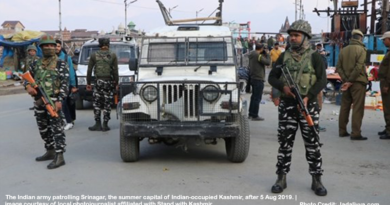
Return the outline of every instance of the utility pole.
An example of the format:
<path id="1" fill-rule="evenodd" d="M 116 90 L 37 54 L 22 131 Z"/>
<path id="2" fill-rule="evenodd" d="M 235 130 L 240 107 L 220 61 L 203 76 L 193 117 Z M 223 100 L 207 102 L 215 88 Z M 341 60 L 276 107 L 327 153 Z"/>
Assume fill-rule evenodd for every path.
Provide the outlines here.
<path id="1" fill-rule="evenodd" d="M 302 19 L 304 19 L 304 15 L 303 8 L 302 0 L 295 0 L 295 21 Z"/>
<path id="2" fill-rule="evenodd" d="M 178 7 L 178 5 L 175 6 L 171 8 L 169 8 L 168 12 L 171 18 L 172 16 L 171 15 L 171 11 Z"/>
<path id="3" fill-rule="evenodd" d="M 388 27 L 387 29 L 387 24 L 388 12 L 389 0 L 383 0 L 382 5 L 382 21 L 381 34 L 383 34 L 387 31 Z"/>
<path id="4" fill-rule="evenodd" d="M 62 45 L 63 47 L 63 38 L 62 29 L 61 14 L 61 0 L 59 0 L 59 27 L 60 35 L 60 39 L 62 43 L 61 47 Z"/>
<path id="5" fill-rule="evenodd" d="M 138 0 L 134 0 L 130 2 L 127 4 L 127 0 L 124 0 L 125 8 L 125 32 L 127 35 L 127 29 L 128 31 L 127 27 L 128 29 L 127 20 L 127 9 L 129 5 L 136 2 Z"/>
<path id="6" fill-rule="evenodd" d="M 295 21 L 297 21 L 298 15 L 298 9 L 297 8 L 298 4 L 298 0 L 295 0 Z"/>
<path id="7" fill-rule="evenodd" d="M 371 15 L 370 33 L 371 34 L 375 34 L 375 29 L 376 13 L 376 0 L 372 0 Z"/>
<path id="8" fill-rule="evenodd" d="M 203 8 L 197 11 L 196 12 L 196 18 L 198 18 L 198 14 L 205 8 Z M 196 23 L 197 25 L 197 20 Z"/>

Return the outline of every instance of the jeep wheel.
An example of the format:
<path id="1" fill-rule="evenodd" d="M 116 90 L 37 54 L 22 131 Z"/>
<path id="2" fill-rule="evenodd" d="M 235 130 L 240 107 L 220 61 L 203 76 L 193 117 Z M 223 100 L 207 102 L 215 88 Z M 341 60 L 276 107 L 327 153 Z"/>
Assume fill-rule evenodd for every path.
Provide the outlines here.
<path id="1" fill-rule="evenodd" d="M 140 147 L 140 142 L 138 137 L 126 137 L 124 133 L 124 129 L 122 127 L 122 123 L 120 126 L 120 149 L 121 157 L 124 162 L 134 162 L 138 161 L 139 157 Z"/>
<path id="2" fill-rule="evenodd" d="M 248 155 L 249 150 L 250 136 L 249 124 L 248 120 L 245 116 L 241 115 L 239 115 L 237 120 L 236 123 L 238 123 L 240 130 L 239 135 L 235 137 L 229 138 L 225 138 L 225 145 L 227 154 L 227 158 L 232 162 L 234 162 L 239 163 L 244 162 Z"/>
<path id="3" fill-rule="evenodd" d="M 80 98 L 75 101 L 75 105 L 77 110 L 81 110 L 84 109 L 83 99 Z"/>

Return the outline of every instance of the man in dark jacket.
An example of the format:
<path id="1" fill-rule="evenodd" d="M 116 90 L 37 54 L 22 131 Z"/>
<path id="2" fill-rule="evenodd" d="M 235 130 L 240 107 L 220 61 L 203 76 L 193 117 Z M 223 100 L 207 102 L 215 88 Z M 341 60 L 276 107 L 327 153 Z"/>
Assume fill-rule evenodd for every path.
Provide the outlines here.
<path id="1" fill-rule="evenodd" d="M 272 186 L 272 193 L 281 193 L 287 187 L 286 180 L 286 175 L 290 170 L 292 151 L 297 130 L 300 128 L 306 151 L 306 159 L 309 165 L 309 172 L 312 176 L 312 183 L 311 188 L 316 195 L 323 196 L 327 195 L 327 189 L 322 185 L 321 178 L 323 172 L 319 138 L 316 132 L 309 127 L 308 123 L 300 112 L 297 105 L 294 94 L 293 94 L 282 75 L 281 65 L 285 65 L 291 74 L 298 87 L 304 103 L 307 108 L 317 130 L 318 130 L 319 115 L 320 111 L 317 95 L 326 86 L 326 76 L 325 69 L 322 58 L 319 54 L 310 48 L 311 26 L 307 21 L 299 20 L 293 23 L 288 31 L 290 38 L 290 48 L 280 55 L 269 75 L 269 83 L 283 93 L 281 94 L 279 108 L 279 115 L 278 140 L 280 144 L 277 157 L 277 169 L 276 173 L 278 176 L 276 183 Z"/>
<path id="2" fill-rule="evenodd" d="M 341 51 L 336 67 L 337 71 L 341 78 L 343 83 L 341 89 L 343 91 L 342 95 L 339 119 L 339 137 L 346 137 L 350 136 L 350 140 L 365 140 L 368 138 L 361 136 L 361 127 L 364 114 L 364 110 L 366 87 L 368 80 L 365 64 L 366 56 L 366 49 L 362 41 L 364 36 L 360 30 L 352 30 L 352 39 L 350 40 L 350 44 Z M 352 131 L 350 135 L 347 131 L 347 126 L 349 119 L 349 115 L 353 103 L 352 122 Z"/>
<path id="3" fill-rule="evenodd" d="M 384 131 L 377 133 L 380 135 L 380 139 L 390 139 L 390 95 L 389 91 L 390 81 L 390 52 L 388 52 L 381 62 L 378 73 L 378 77 L 380 82 L 381 94 L 383 104 L 383 108 L 385 123 L 385 130 L 382 130 Z M 390 48 L 390 30 L 383 35 L 381 39 L 382 39 L 386 47 Z"/>
<path id="4" fill-rule="evenodd" d="M 262 121 L 265 119 L 258 116 L 258 111 L 259 113 L 259 108 L 263 93 L 265 76 L 265 66 L 270 65 L 270 57 L 268 53 L 264 49 L 264 44 L 256 44 L 255 50 L 250 52 L 249 56 L 250 82 L 252 86 L 252 92 L 250 104 L 249 109 L 249 115 L 248 113 L 249 118 L 255 121 Z"/>

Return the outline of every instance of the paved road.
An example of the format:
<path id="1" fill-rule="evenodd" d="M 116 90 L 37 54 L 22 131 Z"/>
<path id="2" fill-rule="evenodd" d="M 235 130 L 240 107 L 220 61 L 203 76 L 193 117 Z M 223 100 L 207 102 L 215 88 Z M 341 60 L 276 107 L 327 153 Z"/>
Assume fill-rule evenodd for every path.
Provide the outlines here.
<path id="1" fill-rule="evenodd" d="M 337 117 L 332 111 L 338 112 L 338 106 L 326 104 L 323 111 L 321 124 L 328 129 L 321 137 L 324 144 L 322 151 L 325 171 L 323 181 L 328 190 L 328 197 L 317 197 L 310 189 L 311 178 L 308 173 L 308 166 L 304 158 L 303 140 L 298 136 L 294 151 L 291 171 L 287 177 L 288 188 L 280 195 L 271 194 L 270 189 L 276 178 L 275 171 L 276 155 L 278 146 L 276 134 L 277 124 L 277 109 L 268 101 L 261 108 L 261 115 L 267 119 L 263 122 L 250 122 L 251 130 L 251 146 L 249 155 L 246 161 L 240 164 L 229 163 L 226 159 L 223 141 L 216 145 L 189 146 L 189 150 L 185 152 L 181 148 L 169 147 L 162 145 L 148 145 L 145 139 L 141 145 L 141 160 L 136 163 L 122 163 L 119 153 L 119 124 L 115 117 L 115 112 L 112 113 L 111 132 L 88 132 L 86 128 L 93 123 L 91 110 L 78 111 L 76 125 L 72 130 L 66 132 L 67 138 L 66 166 L 53 170 L 46 169 L 47 162 L 35 162 L 35 157 L 43 153 L 44 149 L 38 133 L 32 111 L 27 110 L 32 105 L 31 98 L 24 94 L 0 96 L 0 177 L 0 200 L 5 205 L 20 202 L 24 205 L 45 205 L 41 199 L 17 199 L 17 195 L 22 196 L 62 196 L 66 198 L 46 201 L 59 203 L 49 205 L 79 205 L 83 202 L 99 202 L 91 196 L 140 196 L 141 200 L 107 199 L 98 201 L 115 205 L 119 205 L 121 201 L 128 201 L 120 205 L 141 204 L 171 204 L 187 204 L 191 201 L 198 205 L 275 204 L 297 205 L 310 204 L 343 204 L 356 205 L 360 203 L 377 203 L 381 205 L 389 204 L 390 172 L 390 141 L 381 141 L 375 133 L 384 127 L 382 112 L 366 110 L 362 134 L 370 139 L 363 142 L 353 142 L 346 138 L 339 138 L 337 134 Z M 171 200 L 172 195 L 177 197 L 200 196 L 218 197 L 218 200 Z M 221 199 L 230 195 L 234 196 L 241 195 L 248 199 Z M 157 200 L 149 201 L 141 197 L 155 197 Z M 169 195 L 170 199 L 166 200 L 157 199 Z M 24 203 L 25 202 L 39 202 L 43 204 Z M 15 200 L 9 196 L 16 196 Z M 253 195 L 255 199 L 249 199 Z M 73 202 L 68 204 L 62 202 Z"/>

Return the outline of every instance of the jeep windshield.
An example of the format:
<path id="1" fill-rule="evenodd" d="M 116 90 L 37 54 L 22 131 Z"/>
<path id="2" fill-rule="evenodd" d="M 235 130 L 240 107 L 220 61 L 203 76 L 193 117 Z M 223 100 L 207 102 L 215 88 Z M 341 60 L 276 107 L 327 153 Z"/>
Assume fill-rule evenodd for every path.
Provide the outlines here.
<path id="1" fill-rule="evenodd" d="M 116 55 L 118 59 L 118 64 L 129 64 L 130 57 L 131 58 L 136 58 L 136 54 L 134 46 L 130 45 L 116 44 L 112 43 L 111 45 L 110 43 L 110 51 L 116 54 Z M 81 55 L 80 64 L 88 65 L 89 59 L 92 53 L 94 53 L 100 49 L 97 44 L 96 45 L 84 46 L 82 49 Z"/>
<path id="2" fill-rule="evenodd" d="M 233 51 L 231 43 L 231 38 L 227 37 L 222 37 L 218 38 L 180 38 L 148 39 L 144 39 L 142 51 L 142 56 L 140 66 L 163 65 L 167 66 L 186 65 L 216 64 L 234 64 Z"/>

